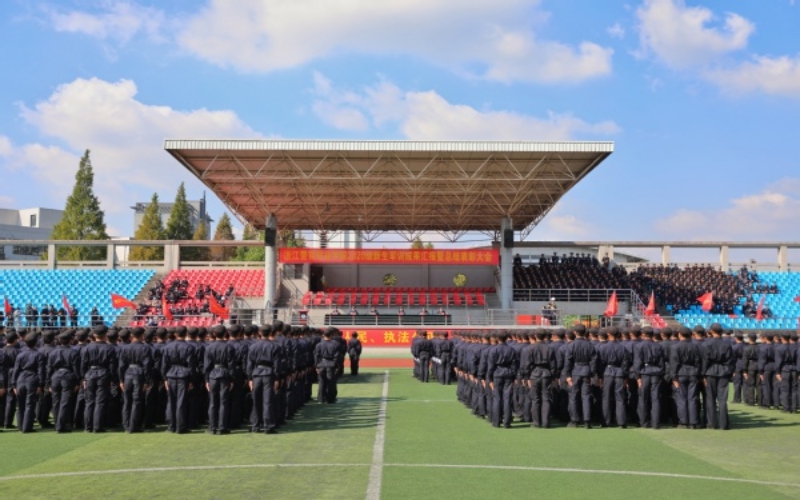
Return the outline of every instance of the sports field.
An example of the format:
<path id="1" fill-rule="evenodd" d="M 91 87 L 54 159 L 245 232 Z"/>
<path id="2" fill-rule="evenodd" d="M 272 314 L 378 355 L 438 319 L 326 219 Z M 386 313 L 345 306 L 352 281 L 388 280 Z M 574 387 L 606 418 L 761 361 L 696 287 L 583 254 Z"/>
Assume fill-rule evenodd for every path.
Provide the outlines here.
<path id="1" fill-rule="evenodd" d="M 345 375 L 337 405 L 308 404 L 278 435 L 252 435 L 244 431 L 227 436 L 211 436 L 199 431 L 186 436 L 156 432 L 132 435 L 122 433 L 57 435 L 50 430 L 27 435 L 6 431 L 0 434 L 0 498 L 109 498 L 186 499 L 253 498 L 301 499 L 528 498 L 658 499 L 662 498 L 745 499 L 800 498 L 800 417 L 732 405 L 733 431 L 650 429 L 533 429 L 517 423 L 510 429 L 494 429 L 455 401 L 455 387 L 415 382 L 408 369 L 369 369 L 354 379 Z"/>

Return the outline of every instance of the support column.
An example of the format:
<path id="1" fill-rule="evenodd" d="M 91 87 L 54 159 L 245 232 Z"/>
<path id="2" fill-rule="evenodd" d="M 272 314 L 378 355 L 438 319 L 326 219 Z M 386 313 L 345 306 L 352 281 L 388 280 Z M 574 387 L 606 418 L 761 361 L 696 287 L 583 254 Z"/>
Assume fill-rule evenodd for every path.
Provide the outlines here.
<path id="1" fill-rule="evenodd" d="M 784 245 L 785 246 L 779 246 L 778 251 L 778 265 L 780 271 L 784 272 L 788 270 L 788 247 Z"/>
<path id="2" fill-rule="evenodd" d="M 115 244 L 107 244 L 107 250 L 106 269 L 113 269 L 116 267 L 116 263 Z"/>
<path id="3" fill-rule="evenodd" d="M 274 214 L 270 214 L 267 218 L 266 222 L 265 241 L 265 298 L 266 322 L 270 323 L 277 318 L 277 310 L 276 305 L 277 297 L 276 293 L 277 285 L 277 219 Z"/>
<path id="4" fill-rule="evenodd" d="M 729 246 L 720 246 L 720 265 L 723 272 L 727 271 L 730 263 L 729 254 Z"/>
<path id="5" fill-rule="evenodd" d="M 56 244 L 48 244 L 47 256 L 48 258 L 48 269 L 52 270 L 56 268 Z"/>
<path id="6" fill-rule="evenodd" d="M 671 247 L 667 245 L 666 245 L 662 247 L 661 257 L 661 261 L 664 266 L 669 265 L 671 261 Z"/>
<path id="7" fill-rule="evenodd" d="M 501 222 L 501 232 L 500 257 L 501 261 L 500 284 L 500 295 L 501 309 L 508 310 L 512 309 L 513 283 L 513 246 L 506 246 L 505 235 L 507 230 L 511 230 L 513 235 L 512 219 L 508 218 L 504 218 Z"/>

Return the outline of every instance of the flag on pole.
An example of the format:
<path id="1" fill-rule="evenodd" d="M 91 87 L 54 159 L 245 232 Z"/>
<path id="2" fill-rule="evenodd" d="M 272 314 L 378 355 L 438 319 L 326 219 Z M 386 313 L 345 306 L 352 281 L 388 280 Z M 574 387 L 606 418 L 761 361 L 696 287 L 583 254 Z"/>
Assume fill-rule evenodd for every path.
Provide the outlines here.
<path id="1" fill-rule="evenodd" d="M 210 312 L 219 317 L 225 319 L 229 319 L 229 309 L 222 307 L 213 295 L 209 295 L 209 306 Z"/>
<path id="2" fill-rule="evenodd" d="M 763 312 L 763 308 L 765 300 L 766 294 L 763 294 L 758 304 L 757 308 L 756 317 L 757 321 L 760 321 L 764 319 Z"/>
<path id="3" fill-rule="evenodd" d="M 607 317 L 612 317 L 618 315 L 618 305 L 617 294 L 615 290 L 610 297 L 604 315 Z"/>
<path id="4" fill-rule="evenodd" d="M 65 294 L 62 294 L 62 304 L 68 316 L 72 315 L 71 314 L 71 308 L 67 298 Z"/>
<path id="5" fill-rule="evenodd" d="M 116 294 L 111 293 L 111 303 L 113 308 L 118 309 L 129 307 L 135 311 L 137 308 L 135 303 L 124 297 Z"/>
<path id="6" fill-rule="evenodd" d="M 713 301 L 713 292 L 708 292 L 697 298 L 697 302 L 701 302 L 702 306 L 701 309 L 706 312 L 710 312 L 712 310 L 714 302 Z"/>
<path id="7" fill-rule="evenodd" d="M 10 303 L 8 299 L 8 297 L 4 297 L 4 307 L 5 313 L 6 315 L 10 315 L 12 312 L 12 308 Z"/>
<path id="8" fill-rule="evenodd" d="M 656 313 L 656 305 L 655 301 L 654 290 L 651 294 L 650 298 L 649 303 L 645 311 L 645 316 L 650 316 Z"/>
<path id="9" fill-rule="evenodd" d="M 171 321 L 173 320 L 173 316 L 171 312 L 170 311 L 169 306 L 166 300 L 166 293 L 162 294 L 162 313 L 167 320 Z"/>

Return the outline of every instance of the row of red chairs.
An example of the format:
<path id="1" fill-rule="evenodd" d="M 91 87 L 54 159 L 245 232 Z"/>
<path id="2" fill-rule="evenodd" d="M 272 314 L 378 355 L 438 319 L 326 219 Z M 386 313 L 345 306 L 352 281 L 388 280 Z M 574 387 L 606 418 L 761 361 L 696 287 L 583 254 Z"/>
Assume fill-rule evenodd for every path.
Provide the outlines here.
<path id="1" fill-rule="evenodd" d="M 357 293 L 343 293 L 307 292 L 304 296 L 302 302 L 303 306 L 364 306 L 450 306 L 485 307 L 486 299 L 484 293 L 464 293 L 460 291 L 451 293 L 369 293 L 365 292 Z"/>
<path id="2" fill-rule="evenodd" d="M 222 294 L 232 284 L 238 296 L 245 296 L 262 297 L 264 293 L 264 286 L 265 274 L 264 270 L 172 270 L 163 280 L 167 287 L 175 279 L 181 280 L 186 279 L 189 283 L 188 292 L 192 296 L 199 284 L 208 285 Z"/>
<path id="3" fill-rule="evenodd" d="M 332 293 L 375 293 L 379 294 L 394 293 L 487 293 L 495 293 L 495 287 L 436 287 L 432 288 L 422 287 L 328 287 L 325 292 Z"/>

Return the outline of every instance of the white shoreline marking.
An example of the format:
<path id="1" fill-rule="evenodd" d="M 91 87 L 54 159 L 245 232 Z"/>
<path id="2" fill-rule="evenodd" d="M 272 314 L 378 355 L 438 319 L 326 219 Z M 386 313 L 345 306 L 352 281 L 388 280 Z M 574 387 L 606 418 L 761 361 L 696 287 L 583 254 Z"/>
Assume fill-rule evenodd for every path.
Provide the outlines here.
<path id="1" fill-rule="evenodd" d="M 640 471 L 605 470 L 570 468 L 519 466 L 452 464 L 421 464 L 381 463 L 381 467 L 414 468 L 433 468 L 487 470 L 498 470 L 532 472 L 574 473 L 587 474 L 655 477 L 740 483 L 770 486 L 800 488 L 800 484 L 727 477 L 694 475 L 686 474 Z M 4 476 L 0 476 L 0 482 L 31 479 L 46 479 L 68 477 L 116 474 L 129 474 L 153 472 L 173 472 L 248 469 L 312 468 L 370 467 L 371 471 L 375 464 L 361 463 L 307 463 L 303 464 L 255 464 L 233 465 L 183 466 L 81 471 Z"/>
<path id="2" fill-rule="evenodd" d="M 384 376 L 381 400 L 378 416 L 376 433 L 374 442 L 372 463 L 370 467 L 368 483 L 365 498 L 368 500 L 379 500 L 381 493 L 384 452 L 386 415 L 389 390 L 389 371 L 384 371 Z"/>

